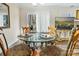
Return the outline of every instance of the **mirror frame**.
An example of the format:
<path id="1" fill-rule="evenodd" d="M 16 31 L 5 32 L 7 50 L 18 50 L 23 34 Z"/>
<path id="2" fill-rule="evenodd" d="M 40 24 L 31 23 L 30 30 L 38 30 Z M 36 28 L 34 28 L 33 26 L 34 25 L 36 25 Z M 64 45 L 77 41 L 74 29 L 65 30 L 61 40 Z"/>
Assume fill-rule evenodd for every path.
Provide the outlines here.
<path id="1" fill-rule="evenodd" d="M 8 10 L 8 25 L 6 26 L 1 27 L 5 29 L 6 28 L 10 28 L 10 13 L 9 6 L 5 3 L 0 3 L 6 6 Z"/>

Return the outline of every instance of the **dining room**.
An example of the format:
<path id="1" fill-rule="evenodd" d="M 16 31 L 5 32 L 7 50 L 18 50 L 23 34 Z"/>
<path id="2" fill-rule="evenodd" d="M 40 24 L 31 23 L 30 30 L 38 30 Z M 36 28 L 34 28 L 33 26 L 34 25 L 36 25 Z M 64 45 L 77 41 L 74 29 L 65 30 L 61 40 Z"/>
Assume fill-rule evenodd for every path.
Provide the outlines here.
<path id="1" fill-rule="evenodd" d="M 43 3 L 45 4 L 37 3 L 36 4 L 30 3 L 0 3 L 0 56 L 79 56 L 79 38 L 78 40 L 79 36 L 79 4 L 73 3 Z"/>

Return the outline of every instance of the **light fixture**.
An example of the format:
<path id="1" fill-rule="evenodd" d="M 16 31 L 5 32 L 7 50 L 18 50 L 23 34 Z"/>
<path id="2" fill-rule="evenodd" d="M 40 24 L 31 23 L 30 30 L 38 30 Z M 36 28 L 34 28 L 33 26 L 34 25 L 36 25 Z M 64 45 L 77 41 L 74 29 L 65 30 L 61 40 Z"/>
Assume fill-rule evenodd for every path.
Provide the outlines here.
<path id="1" fill-rule="evenodd" d="M 45 3 L 33 3 L 32 2 L 33 6 L 43 5 Z"/>
<path id="2" fill-rule="evenodd" d="M 31 3 L 35 6 L 38 4 L 36 3 Z"/>

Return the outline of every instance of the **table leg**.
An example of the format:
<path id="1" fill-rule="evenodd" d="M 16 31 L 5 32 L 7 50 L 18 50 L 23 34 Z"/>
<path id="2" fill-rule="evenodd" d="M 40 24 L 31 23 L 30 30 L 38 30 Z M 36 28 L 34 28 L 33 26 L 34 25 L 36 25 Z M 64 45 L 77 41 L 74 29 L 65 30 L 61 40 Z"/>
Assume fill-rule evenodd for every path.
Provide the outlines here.
<path id="1" fill-rule="evenodd" d="M 41 42 L 41 47 L 43 47 L 43 42 Z"/>
<path id="2" fill-rule="evenodd" d="M 37 55 L 37 51 L 35 50 L 33 50 L 32 56 L 36 56 Z"/>
<path id="3" fill-rule="evenodd" d="M 47 42 L 45 42 L 45 47 L 47 47 Z"/>
<path id="4" fill-rule="evenodd" d="M 36 46 L 34 41 L 33 44 L 34 49 Z"/>
<path id="5" fill-rule="evenodd" d="M 32 56 L 36 56 L 37 52 L 35 49 L 35 47 L 30 48 L 32 49 Z"/>
<path id="6" fill-rule="evenodd" d="M 27 41 L 24 42 L 27 44 Z"/>

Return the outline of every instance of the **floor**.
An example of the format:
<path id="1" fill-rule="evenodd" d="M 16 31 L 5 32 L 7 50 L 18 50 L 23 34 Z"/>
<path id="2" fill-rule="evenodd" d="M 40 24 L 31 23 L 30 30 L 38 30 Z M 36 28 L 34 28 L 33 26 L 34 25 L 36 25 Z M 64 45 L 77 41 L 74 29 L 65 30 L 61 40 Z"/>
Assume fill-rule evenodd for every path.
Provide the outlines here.
<path id="1" fill-rule="evenodd" d="M 55 46 L 57 46 L 62 49 L 66 50 L 68 44 L 68 40 L 64 40 L 60 42 Z M 73 55 L 75 56 L 79 56 L 79 41 L 78 41 L 74 50 Z M 61 46 L 61 44 L 62 44 L 62 45 Z"/>
<path id="2" fill-rule="evenodd" d="M 60 41 L 60 42 L 56 44 L 56 46 L 62 49 L 66 50 L 68 42 L 67 40 L 63 40 L 65 41 Z M 79 56 L 79 40 L 74 51 L 73 56 Z M 12 47 L 18 44 L 23 43 L 25 42 L 23 42 L 19 40 L 20 41 L 15 42 L 12 46 L 9 47 Z M 36 56 L 39 56 L 40 49 L 39 49 L 34 52 Z M 37 51 L 37 52 L 36 53 L 36 51 Z"/>

